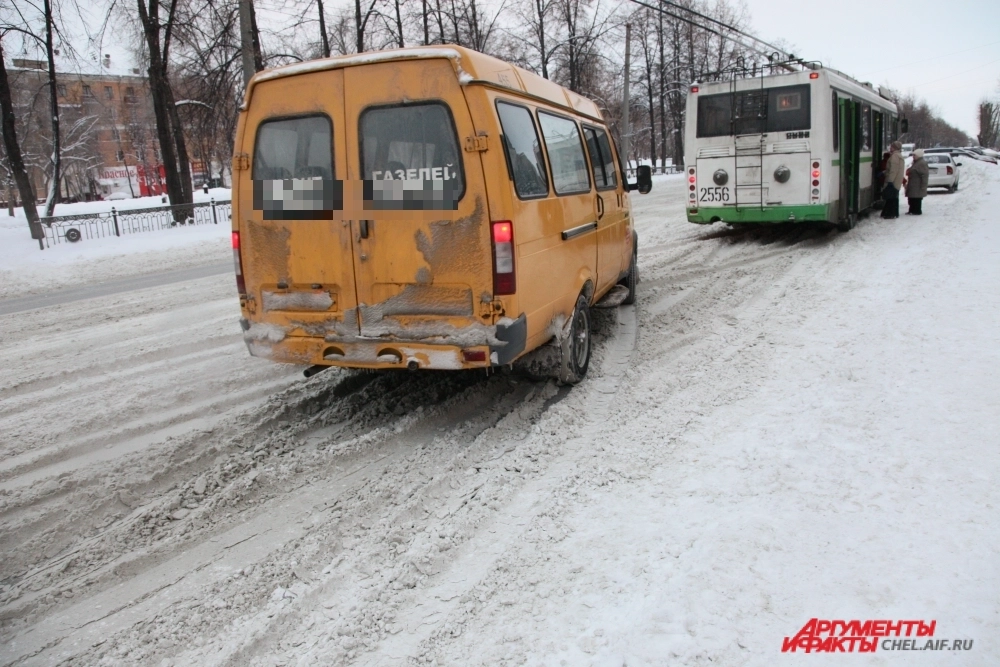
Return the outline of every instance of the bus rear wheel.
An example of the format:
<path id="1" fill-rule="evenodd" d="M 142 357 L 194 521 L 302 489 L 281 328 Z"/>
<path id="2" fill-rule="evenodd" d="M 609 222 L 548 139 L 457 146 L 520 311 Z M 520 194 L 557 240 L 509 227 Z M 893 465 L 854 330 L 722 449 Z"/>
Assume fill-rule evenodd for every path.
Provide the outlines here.
<path id="1" fill-rule="evenodd" d="M 576 384 L 584 378 L 588 370 L 591 353 L 591 321 L 589 307 L 586 297 L 580 294 L 573 312 L 568 334 L 561 344 L 561 365 L 559 373 L 559 380 L 565 384 Z"/>
<path id="2" fill-rule="evenodd" d="M 841 222 L 837 223 L 836 228 L 841 232 L 848 232 L 856 226 L 856 215 L 852 213 L 848 215 L 847 219 Z"/>

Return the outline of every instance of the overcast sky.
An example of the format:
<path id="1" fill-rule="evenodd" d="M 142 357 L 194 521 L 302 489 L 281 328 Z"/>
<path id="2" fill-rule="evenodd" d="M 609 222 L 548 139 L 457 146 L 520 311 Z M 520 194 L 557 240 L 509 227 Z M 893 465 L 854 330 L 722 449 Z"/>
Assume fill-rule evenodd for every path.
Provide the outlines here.
<path id="1" fill-rule="evenodd" d="M 795 55 L 808 60 L 819 60 L 860 80 L 889 86 L 903 93 L 911 92 L 927 101 L 946 121 L 973 137 L 979 132 L 976 109 L 981 97 L 1000 97 L 1000 0 L 828 0 L 821 3 L 814 0 L 745 0 L 752 17 L 753 33 L 767 41 L 783 39 L 793 46 Z"/>

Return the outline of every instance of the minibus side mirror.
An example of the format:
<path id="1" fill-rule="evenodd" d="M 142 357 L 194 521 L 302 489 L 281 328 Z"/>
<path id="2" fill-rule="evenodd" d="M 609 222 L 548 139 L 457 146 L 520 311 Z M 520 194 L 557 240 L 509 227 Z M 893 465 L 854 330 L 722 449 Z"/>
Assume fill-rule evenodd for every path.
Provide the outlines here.
<path id="1" fill-rule="evenodd" d="M 636 183 L 627 183 L 627 191 L 638 190 L 640 194 L 646 194 L 650 192 L 652 188 L 651 170 L 651 166 L 647 165 L 639 165 L 637 168 L 637 179 Z"/>
<path id="2" fill-rule="evenodd" d="M 901 134 L 906 134 L 908 131 L 908 119 L 904 118 L 900 120 L 900 130 Z"/>

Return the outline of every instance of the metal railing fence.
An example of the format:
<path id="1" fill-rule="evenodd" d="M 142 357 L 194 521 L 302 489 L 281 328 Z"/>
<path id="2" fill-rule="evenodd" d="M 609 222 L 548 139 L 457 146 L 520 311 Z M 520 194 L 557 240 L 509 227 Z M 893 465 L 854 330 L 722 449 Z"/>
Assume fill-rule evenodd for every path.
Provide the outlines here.
<path id="1" fill-rule="evenodd" d="M 212 224 L 229 221 L 231 214 L 231 201 L 216 202 L 213 198 L 210 202 L 163 206 L 150 208 L 118 210 L 114 207 L 109 212 L 47 217 L 40 218 L 45 236 L 45 247 L 51 247 L 57 244 L 111 236 L 118 236 L 158 230 L 185 225 Z"/>

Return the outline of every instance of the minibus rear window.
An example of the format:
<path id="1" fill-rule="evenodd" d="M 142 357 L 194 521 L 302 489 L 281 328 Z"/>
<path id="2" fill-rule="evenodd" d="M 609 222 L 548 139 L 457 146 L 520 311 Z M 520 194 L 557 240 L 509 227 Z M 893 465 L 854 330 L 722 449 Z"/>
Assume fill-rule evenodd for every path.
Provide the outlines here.
<path id="1" fill-rule="evenodd" d="M 360 118 L 362 167 L 366 198 L 376 210 L 455 210 L 464 192 L 464 177 L 453 120 L 446 106 L 437 102 L 402 106 L 369 108 L 363 112 Z"/>
<path id="2" fill-rule="evenodd" d="M 557 194 L 563 195 L 590 191 L 590 182 L 587 165 L 577 124 L 570 119 L 539 112 L 539 118 L 551 168 L 554 188 Z"/>
<path id="3" fill-rule="evenodd" d="M 332 132 L 329 118 L 317 115 L 266 121 L 259 126 L 254 154 L 253 175 L 254 180 L 320 179 L 334 180 L 334 171 L 332 157 Z"/>
<path id="4" fill-rule="evenodd" d="M 254 149 L 253 174 L 254 208 L 263 212 L 264 219 L 297 220 L 331 219 L 334 211 L 343 209 L 343 184 L 335 179 L 332 146 L 332 126 L 329 118 L 320 114 L 300 117 L 269 120 L 259 125 Z"/>

